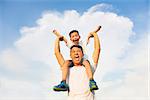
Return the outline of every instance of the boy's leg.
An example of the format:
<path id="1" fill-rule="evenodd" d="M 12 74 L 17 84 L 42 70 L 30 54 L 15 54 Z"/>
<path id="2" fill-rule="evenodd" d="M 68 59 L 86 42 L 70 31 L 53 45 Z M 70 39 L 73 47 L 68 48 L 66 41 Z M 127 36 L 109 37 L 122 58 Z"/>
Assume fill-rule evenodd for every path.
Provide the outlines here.
<path id="1" fill-rule="evenodd" d="M 53 90 L 56 91 L 67 91 L 69 88 L 68 84 L 66 84 L 67 75 L 68 75 L 69 66 L 71 62 L 70 60 L 66 60 L 63 66 L 62 67 L 62 80 L 60 84 L 56 86 L 54 86 Z"/>
<path id="2" fill-rule="evenodd" d="M 83 60 L 82 64 L 85 66 L 86 70 L 86 72 L 90 81 L 89 83 L 90 87 L 90 90 L 98 90 L 98 87 L 96 83 L 93 78 L 93 74 L 91 69 L 90 62 L 87 60 Z"/>
<path id="3" fill-rule="evenodd" d="M 93 78 L 93 74 L 91 69 L 90 64 L 88 60 L 83 60 L 82 64 L 85 66 L 87 75 L 88 75 L 88 77 L 91 81 Z"/>
<path id="4" fill-rule="evenodd" d="M 62 81 L 66 81 L 69 69 L 70 63 L 71 65 L 71 60 L 66 60 L 63 66 L 62 67 Z"/>

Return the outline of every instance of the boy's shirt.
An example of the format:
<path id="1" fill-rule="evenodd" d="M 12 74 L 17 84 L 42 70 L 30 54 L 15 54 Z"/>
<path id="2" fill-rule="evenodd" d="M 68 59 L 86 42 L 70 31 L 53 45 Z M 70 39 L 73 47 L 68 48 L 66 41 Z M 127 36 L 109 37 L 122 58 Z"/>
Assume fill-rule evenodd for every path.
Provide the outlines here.
<path id="1" fill-rule="evenodd" d="M 87 51 L 86 47 L 86 43 L 81 40 L 80 40 L 78 45 L 80 45 L 83 49 L 84 57 L 82 58 L 88 59 Z M 76 45 L 70 40 L 68 40 L 66 45 L 69 49 L 70 48 L 74 45 Z"/>

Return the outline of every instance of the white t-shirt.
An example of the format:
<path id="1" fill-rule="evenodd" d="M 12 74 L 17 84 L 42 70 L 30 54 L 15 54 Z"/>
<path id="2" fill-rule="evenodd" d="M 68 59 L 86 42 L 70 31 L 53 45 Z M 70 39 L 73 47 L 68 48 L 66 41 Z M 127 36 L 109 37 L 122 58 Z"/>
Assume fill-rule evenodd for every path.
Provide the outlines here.
<path id="1" fill-rule="evenodd" d="M 71 67 L 69 71 L 68 80 L 68 82 L 70 90 L 68 98 L 68 100 L 94 100 L 94 95 L 90 90 L 89 83 L 89 79 L 87 75 L 86 70 L 84 66 L 73 66 L 75 67 Z M 96 66 L 92 66 L 93 68 L 93 74 L 96 69 Z"/>

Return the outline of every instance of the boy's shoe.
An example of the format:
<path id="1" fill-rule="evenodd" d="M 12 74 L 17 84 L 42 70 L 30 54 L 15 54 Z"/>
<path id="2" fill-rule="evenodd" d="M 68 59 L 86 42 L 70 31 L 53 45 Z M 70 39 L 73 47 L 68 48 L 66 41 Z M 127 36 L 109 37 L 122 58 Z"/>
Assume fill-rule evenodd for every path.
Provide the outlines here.
<path id="1" fill-rule="evenodd" d="M 65 81 L 60 81 L 62 82 L 58 85 L 53 87 L 53 90 L 56 91 L 68 91 L 69 88 L 68 83 L 67 85 Z"/>
<path id="2" fill-rule="evenodd" d="M 89 86 L 90 84 L 90 88 L 91 92 L 93 90 L 98 90 L 98 87 L 95 81 L 94 80 L 90 80 Z"/>

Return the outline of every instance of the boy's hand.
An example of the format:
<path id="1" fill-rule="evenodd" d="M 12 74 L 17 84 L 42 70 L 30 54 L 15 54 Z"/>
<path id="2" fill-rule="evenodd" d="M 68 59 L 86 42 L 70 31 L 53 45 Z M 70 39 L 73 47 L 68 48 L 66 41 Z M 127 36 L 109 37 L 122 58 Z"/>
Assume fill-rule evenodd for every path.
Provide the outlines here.
<path id="1" fill-rule="evenodd" d="M 54 29 L 53 32 L 57 37 L 60 37 L 61 36 L 59 32 L 58 31 Z"/>
<path id="2" fill-rule="evenodd" d="M 59 40 L 60 41 L 64 41 L 67 45 L 67 39 L 56 30 L 54 28 L 53 33 L 55 34 Z"/>
<path id="3" fill-rule="evenodd" d="M 57 34 L 57 30 L 54 29 L 53 32 L 55 34 Z"/>
<path id="4" fill-rule="evenodd" d="M 89 42 L 89 40 L 92 36 L 93 38 L 93 32 L 90 32 L 88 35 L 86 42 L 86 46 Z"/>
<path id="5" fill-rule="evenodd" d="M 89 33 L 87 38 L 86 45 L 89 43 L 89 39 L 92 37 L 95 37 L 93 35 L 98 32 L 101 28 L 101 26 L 98 26 L 96 30 L 92 32 Z"/>
<path id="6" fill-rule="evenodd" d="M 92 32 L 97 33 L 101 28 L 101 26 L 98 26 L 96 30 Z"/>

